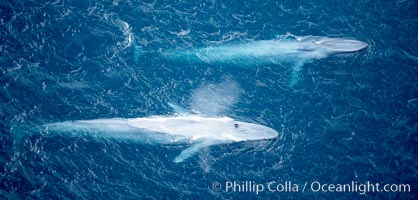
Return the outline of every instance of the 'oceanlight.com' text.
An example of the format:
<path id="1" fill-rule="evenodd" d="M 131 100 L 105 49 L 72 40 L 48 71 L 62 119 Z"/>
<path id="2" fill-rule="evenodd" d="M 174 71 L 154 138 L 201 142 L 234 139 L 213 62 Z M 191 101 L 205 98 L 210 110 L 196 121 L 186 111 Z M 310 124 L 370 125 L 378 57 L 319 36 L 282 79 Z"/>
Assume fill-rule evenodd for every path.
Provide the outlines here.
<path id="1" fill-rule="evenodd" d="M 361 195 L 364 195 L 368 193 L 379 192 L 403 192 L 407 193 L 411 192 L 411 186 L 408 184 L 387 184 L 373 183 L 369 181 L 362 183 L 356 181 L 352 181 L 348 183 L 322 183 L 318 181 L 314 181 L 301 183 L 295 183 L 291 181 L 286 181 L 280 182 L 276 181 L 272 181 L 265 183 L 259 183 L 252 181 L 227 181 L 223 183 L 217 182 L 212 183 L 212 189 L 217 192 L 228 192 L 251 193 L 255 193 L 257 194 L 265 192 L 274 193 L 284 193 L 311 192 L 318 193 L 316 192 L 329 193 L 357 193 Z"/>

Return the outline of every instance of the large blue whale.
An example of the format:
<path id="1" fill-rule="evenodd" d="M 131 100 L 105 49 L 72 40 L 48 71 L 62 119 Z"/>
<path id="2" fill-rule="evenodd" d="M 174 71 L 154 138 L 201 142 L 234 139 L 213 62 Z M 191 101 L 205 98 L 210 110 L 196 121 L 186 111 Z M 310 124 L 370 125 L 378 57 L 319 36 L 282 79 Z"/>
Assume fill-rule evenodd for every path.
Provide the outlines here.
<path id="1" fill-rule="evenodd" d="M 172 116 L 156 116 L 152 117 L 123 119 L 124 118 L 102 119 L 68 121 L 48 124 L 44 126 L 48 133 L 64 133 L 69 136 L 81 136 L 122 140 L 127 140 L 135 142 L 150 144 L 188 144 L 190 146 L 181 152 L 173 161 L 177 163 L 182 162 L 195 154 L 201 149 L 212 145 L 246 141 L 263 140 L 275 138 L 278 134 L 275 130 L 262 125 L 234 120 L 228 117 L 210 117 L 198 115 L 183 115 Z"/>
<path id="2" fill-rule="evenodd" d="M 208 47 L 193 49 L 188 49 L 180 51 L 164 51 L 161 56 L 171 60 L 181 60 L 191 62 L 201 62 L 211 64 L 230 64 L 240 66 L 251 66 L 270 63 L 284 64 L 292 66 L 292 72 L 289 84 L 294 85 L 297 81 L 298 72 L 304 64 L 317 59 L 325 58 L 332 54 L 356 52 L 367 47 L 368 43 L 352 39 L 333 38 L 318 36 L 300 36 L 288 35 L 275 40 L 271 40 L 251 41 L 246 43 L 234 44 L 230 44 L 219 46 Z"/>

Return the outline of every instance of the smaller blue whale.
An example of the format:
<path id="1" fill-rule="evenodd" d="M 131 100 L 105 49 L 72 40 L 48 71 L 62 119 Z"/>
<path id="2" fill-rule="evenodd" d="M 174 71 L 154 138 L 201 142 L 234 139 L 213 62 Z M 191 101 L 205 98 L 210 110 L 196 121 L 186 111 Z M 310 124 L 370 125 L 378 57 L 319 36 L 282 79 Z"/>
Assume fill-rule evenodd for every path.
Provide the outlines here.
<path id="1" fill-rule="evenodd" d="M 335 38 L 316 36 L 290 36 L 286 35 L 280 39 L 274 40 L 269 40 L 253 41 L 246 43 L 225 45 L 213 47 L 209 47 L 194 49 L 190 49 L 182 51 L 171 51 L 163 52 L 162 56 L 171 60 L 183 60 L 191 62 L 200 62 L 212 64 L 222 63 L 231 64 L 239 66 L 250 66 L 271 63 L 283 63 L 292 65 L 292 73 L 289 85 L 294 85 L 297 81 L 298 72 L 305 63 L 312 62 L 313 60 L 325 58 L 332 54 L 356 52 L 365 48 L 369 45 L 361 41 L 350 39 Z"/>

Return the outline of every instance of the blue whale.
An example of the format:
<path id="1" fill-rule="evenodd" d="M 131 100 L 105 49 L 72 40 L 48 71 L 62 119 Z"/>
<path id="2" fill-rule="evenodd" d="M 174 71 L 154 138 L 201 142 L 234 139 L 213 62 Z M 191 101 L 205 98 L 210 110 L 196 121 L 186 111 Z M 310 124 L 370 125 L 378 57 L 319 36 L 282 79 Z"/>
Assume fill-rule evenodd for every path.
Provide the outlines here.
<path id="1" fill-rule="evenodd" d="M 103 119 L 69 121 L 46 124 L 45 127 L 48 133 L 65 133 L 70 136 L 83 136 L 101 138 L 117 139 L 149 144 L 187 144 L 190 146 L 182 151 L 173 161 L 177 163 L 182 162 L 195 154 L 201 149 L 213 145 L 247 141 L 264 140 L 275 138 L 278 134 L 275 130 L 259 124 L 237 121 L 228 117 L 211 117 L 196 115 L 187 115 L 186 114 L 173 116 L 157 116 L 142 118 L 133 118 L 125 119 L 121 118 Z"/>
<path id="2" fill-rule="evenodd" d="M 249 41 L 251 42 L 236 44 L 230 44 L 219 46 L 215 46 L 193 49 L 188 49 L 180 51 L 167 51 L 162 53 L 162 56 L 171 60 L 181 60 L 191 62 L 201 62 L 211 64 L 230 64 L 240 66 L 249 66 L 260 65 L 270 63 L 283 63 L 292 66 L 292 71 L 290 85 L 294 85 L 297 81 L 298 72 L 305 63 L 312 62 L 313 60 L 325 58 L 333 54 L 355 52 L 365 48 L 369 45 L 364 42 L 352 39 L 333 38 L 318 36 L 292 36 L 281 37 L 281 39 L 271 40 Z"/>

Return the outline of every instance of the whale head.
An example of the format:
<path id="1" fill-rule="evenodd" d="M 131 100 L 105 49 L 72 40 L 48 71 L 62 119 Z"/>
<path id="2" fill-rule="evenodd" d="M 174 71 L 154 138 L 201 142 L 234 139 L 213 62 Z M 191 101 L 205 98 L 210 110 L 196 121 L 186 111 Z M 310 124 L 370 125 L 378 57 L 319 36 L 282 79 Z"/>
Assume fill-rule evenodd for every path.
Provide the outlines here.
<path id="1" fill-rule="evenodd" d="M 240 138 L 247 141 L 256 140 L 263 140 L 270 139 L 274 138 L 278 136 L 278 133 L 274 130 L 273 129 L 266 126 L 261 125 L 252 123 L 238 121 L 234 121 L 234 126 L 235 134 Z"/>
<path id="2" fill-rule="evenodd" d="M 369 45 L 368 44 L 364 42 L 356 40 L 350 39 L 333 38 L 316 36 L 307 36 L 299 39 L 298 41 L 305 45 L 303 45 L 302 49 L 301 47 L 300 50 L 307 51 L 313 51 L 317 50 L 324 51 L 331 53 L 346 53 L 355 52 L 365 48 Z"/>

